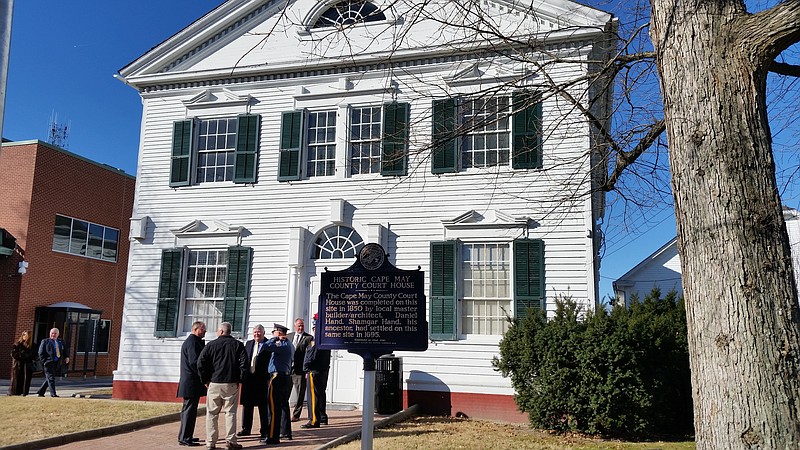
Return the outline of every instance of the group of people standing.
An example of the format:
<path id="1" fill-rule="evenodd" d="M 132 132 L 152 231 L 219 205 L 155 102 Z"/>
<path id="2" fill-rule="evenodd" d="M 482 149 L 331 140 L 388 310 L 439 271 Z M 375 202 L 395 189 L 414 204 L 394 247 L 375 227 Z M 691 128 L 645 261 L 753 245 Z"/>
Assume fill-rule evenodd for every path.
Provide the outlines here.
<path id="1" fill-rule="evenodd" d="M 199 399 L 206 395 L 206 447 L 213 449 L 219 437 L 218 419 L 221 412 L 225 417 L 224 438 L 228 449 L 241 449 L 236 438 L 252 435 L 255 407 L 259 410 L 260 428 L 259 441 L 268 444 L 279 444 L 282 439 L 292 440 L 292 423 L 300 420 L 304 399 L 308 390 L 309 421 L 301 428 L 315 428 L 327 423 L 325 386 L 330 365 L 330 350 L 316 350 L 312 334 L 305 332 L 305 322 L 296 318 L 292 334 L 284 325 L 274 324 L 271 337 L 267 339 L 265 329 L 260 323 L 253 328 L 252 339 L 243 344 L 231 335 L 231 324 L 223 321 L 217 329 L 217 338 L 206 345 L 203 339 L 207 330 L 203 322 L 195 322 L 181 350 L 180 378 L 177 395 L 184 398 L 178 440 L 181 446 L 200 446 L 199 439 L 193 437 Z M 243 409 L 241 430 L 237 432 L 237 411 L 240 398 Z M 297 396 L 296 402 L 291 408 L 289 402 L 293 388 Z"/>
<path id="2" fill-rule="evenodd" d="M 45 379 L 37 392 L 39 397 L 43 397 L 48 388 L 52 397 L 59 397 L 56 393 L 56 377 L 60 375 L 69 362 L 68 351 L 63 342 L 59 337 L 60 332 L 56 327 L 49 331 L 49 337 L 41 341 L 37 351 L 33 344 L 32 334 L 27 330 L 23 332 L 11 349 L 12 363 L 11 381 L 7 395 L 19 395 L 26 396 L 29 392 L 35 363 L 40 360 Z"/>

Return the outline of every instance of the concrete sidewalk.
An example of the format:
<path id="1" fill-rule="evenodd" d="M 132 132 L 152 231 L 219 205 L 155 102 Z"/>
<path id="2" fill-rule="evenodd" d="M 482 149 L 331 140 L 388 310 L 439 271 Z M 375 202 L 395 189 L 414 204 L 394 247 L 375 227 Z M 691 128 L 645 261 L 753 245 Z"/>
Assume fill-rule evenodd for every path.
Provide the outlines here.
<path id="1" fill-rule="evenodd" d="M 179 425 L 179 414 L 174 414 L 156 420 L 160 424 L 152 425 L 148 424 L 132 431 L 130 426 L 125 425 L 60 437 L 57 442 L 48 442 L 40 441 L 11 446 L 13 448 L 34 450 L 42 448 L 80 450 L 105 450 L 111 448 L 118 450 L 136 450 L 144 448 L 185 448 L 178 445 L 177 436 Z M 362 411 L 349 406 L 332 404 L 328 407 L 329 424 L 316 429 L 303 429 L 299 426 L 305 423 L 305 418 L 292 424 L 293 440 L 282 440 L 280 445 L 267 446 L 258 441 L 258 434 L 247 437 L 239 438 L 238 442 L 245 448 L 290 448 L 296 450 L 318 450 L 327 449 L 357 438 L 360 433 L 362 424 Z M 112 377 L 83 378 L 79 377 L 67 377 L 57 380 L 57 392 L 60 397 L 95 397 L 91 393 L 111 389 Z M 405 419 L 415 414 L 415 407 L 390 416 L 374 415 L 375 428 L 380 428 Z M 203 446 L 194 448 L 205 450 L 205 414 L 199 414 L 196 424 L 195 435 Z M 43 378 L 33 378 L 31 387 L 32 395 L 42 382 Z M 9 380 L 0 380 L 0 392 L 4 393 L 9 385 Z M 225 449 L 225 443 L 222 439 L 216 443 L 216 448 Z M 219 418 L 220 431 L 224 426 L 224 415 Z M 258 413 L 256 408 L 254 420 L 254 424 L 259 424 Z M 241 407 L 236 421 L 241 425 Z"/>

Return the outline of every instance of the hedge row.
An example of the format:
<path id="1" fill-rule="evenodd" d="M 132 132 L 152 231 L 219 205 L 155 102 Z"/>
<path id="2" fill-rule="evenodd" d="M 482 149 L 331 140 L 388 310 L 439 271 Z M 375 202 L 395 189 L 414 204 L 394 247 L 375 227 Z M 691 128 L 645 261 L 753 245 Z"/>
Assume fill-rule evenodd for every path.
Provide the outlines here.
<path id="1" fill-rule="evenodd" d="M 583 314 L 572 300 L 566 299 L 558 301 L 555 316 L 548 321 L 542 312 L 532 312 L 523 320 L 512 319 L 510 328 L 500 343 L 500 356 L 492 362 L 502 374 L 511 378 L 520 410 L 528 414 L 532 425 L 538 428 L 620 437 L 643 437 L 684 436 L 693 434 L 692 405 L 685 310 L 682 299 L 676 300 L 674 291 L 661 300 L 659 291 L 655 290 L 641 302 L 633 301 L 631 308 L 613 307 L 610 312 L 600 308 L 597 312 Z"/>

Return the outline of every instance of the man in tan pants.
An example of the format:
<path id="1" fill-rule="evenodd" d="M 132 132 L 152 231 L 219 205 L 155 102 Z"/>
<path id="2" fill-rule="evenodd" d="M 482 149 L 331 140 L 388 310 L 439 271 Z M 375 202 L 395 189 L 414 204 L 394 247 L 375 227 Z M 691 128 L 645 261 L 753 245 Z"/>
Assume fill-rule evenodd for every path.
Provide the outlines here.
<path id="1" fill-rule="evenodd" d="M 206 345 L 200 353 L 197 365 L 202 381 L 207 387 L 206 445 L 208 449 L 215 449 L 218 436 L 218 417 L 220 412 L 224 412 L 226 426 L 225 439 L 228 450 L 242 449 L 242 445 L 238 444 L 236 433 L 237 426 L 236 415 L 238 406 L 239 384 L 242 379 L 247 366 L 245 349 L 243 344 L 231 336 L 231 323 L 224 322 L 219 325 L 217 332 L 217 338 Z"/>

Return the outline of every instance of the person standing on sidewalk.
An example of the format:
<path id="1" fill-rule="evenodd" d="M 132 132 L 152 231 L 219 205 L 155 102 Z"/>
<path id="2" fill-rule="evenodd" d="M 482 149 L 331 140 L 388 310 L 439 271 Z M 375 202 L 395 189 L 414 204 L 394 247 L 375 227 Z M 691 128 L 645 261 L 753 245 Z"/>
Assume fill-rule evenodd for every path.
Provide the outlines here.
<path id="1" fill-rule="evenodd" d="M 180 371 L 180 377 L 176 396 L 184 398 L 181 413 L 181 421 L 178 439 L 179 444 L 185 446 L 201 446 L 193 436 L 200 397 L 206 396 L 206 388 L 201 380 L 197 365 L 199 356 L 205 345 L 203 339 L 206 333 L 206 326 L 202 321 L 197 321 L 192 324 L 192 332 L 183 343 L 181 348 Z"/>
<path id="2" fill-rule="evenodd" d="M 293 359 L 291 376 L 292 380 L 292 391 L 290 397 L 294 398 L 296 395 L 296 401 L 293 407 L 291 421 L 296 423 L 300 419 L 306 394 L 306 375 L 303 366 L 306 350 L 313 337 L 311 334 L 305 332 L 305 324 L 303 319 L 297 318 L 294 323 L 294 332 L 288 334 L 286 339 L 291 340 L 295 349 Z"/>
<path id="3" fill-rule="evenodd" d="M 266 439 L 269 422 L 268 397 L 269 369 L 268 369 L 271 353 L 266 346 L 265 328 L 259 323 L 253 329 L 252 333 L 253 339 L 246 342 L 245 346 L 248 368 L 242 381 L 242 387 L 241 401 L 243 408 L 242 427 L 237 436 L 247 436 L 251 434 L 254 409 L 258 407 L 260 422 L 260 440 Z"/>
<path id="4" fill-rule="evenodd" d="M 241 449 L 242 445 L 237 443 L 236 429 L 237 425 L 236 420 L 239 392 L 239 383 L 242 379 L 247 366 L 245 350 L 243 344 L 231 336 L 232 326 L 229 322 L 222 322 L 217 329 L 217 338 L 206 345 L 199 355 L 198 368 L 203 384 L 207 386 L 206 447 L 210 449 L 214 448 L 219 435 L 218 428 L 218 417 L 221 410 L 225 416 L 227 450 Z"/>
<path id="5" fill-rule="evenodd" d="M 11 381 L 7 395 L 19 395 L 26 396 L 30 388 L 34 362 L 37 358 L 36 349 L 33 345 L 31 333 L 27 330 L 22 333 L 20 337 L 12 347 L 11 353 L 12 359 L 12 364 Z"/>
<path id="6" fill-rule="evenodd" d="M 268 340 L 266 345 L 272 352 L 269 365 L 270 378 L 269 391 L 270 419 L 267 439 L 263 440 L 267 444 L 279 444 L 281 437 L 291 440 L 291 422 L 284 416 L 284 412 L 288 412 L 288 403 L 292 385 L 291 378 L 291 368 L 294 349 L 291 341 L 287 339 L 286 333 L 289 329 L 282 325 L 274 324 L 273 337 Z M 287 419 L 282 425 L 282 416 Z M 288 430 L 283 427 L 288 424 Z"/>
<path id="7" fill-rule="evenodd" d="M 304 369 L 307 373 L 308 381 L 308 423 L 301 425 L 301 428 L 319 428 L 321 424 L 328 424 L 328 417 L 326 411 L 326 388 L 330 365 L 331 351 L 318 349 L 313 339 L 305 354 Z M 317 316 L 315 313 L 312 323 L 312 331 L 315 331 Z"/>
<path id="8" fill-rule="evenodd" d="M 44 371 L 45 379 L 37 393 L 39 397 L 43 397 L 49 386 L 51 397 L 59 397 L 56 393 L 56 376 L 60 375 L 62 365 L 66 366 L 69 362 L 68 352 L 62 340 L 58 338 L 60 331 L 56 328 L 51 328 L 48 339 L 43 339 L 40 344 L 38 353 L 43 365 Z"/>

